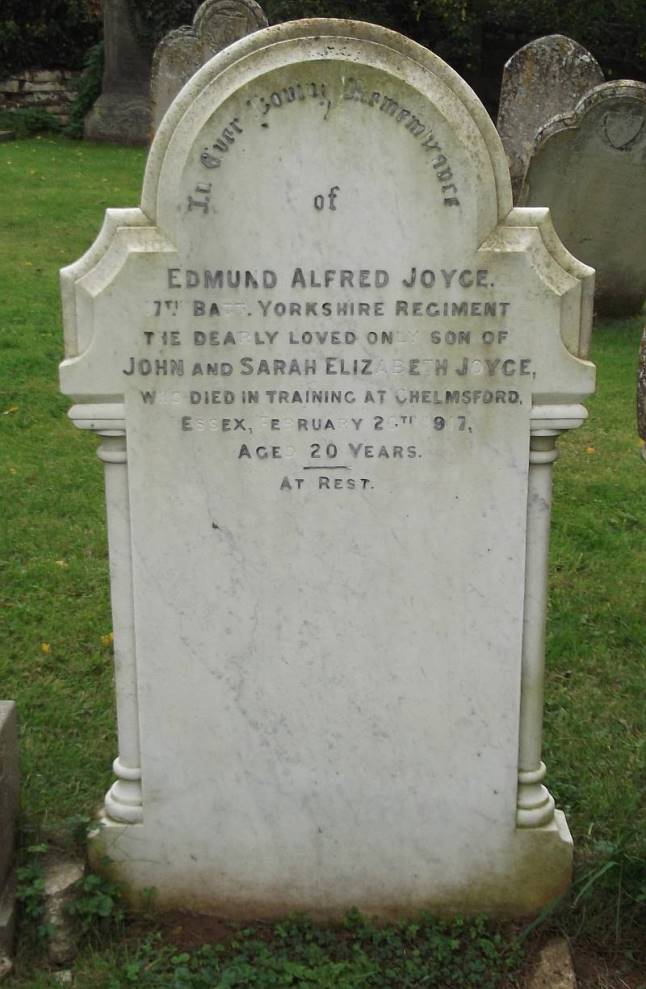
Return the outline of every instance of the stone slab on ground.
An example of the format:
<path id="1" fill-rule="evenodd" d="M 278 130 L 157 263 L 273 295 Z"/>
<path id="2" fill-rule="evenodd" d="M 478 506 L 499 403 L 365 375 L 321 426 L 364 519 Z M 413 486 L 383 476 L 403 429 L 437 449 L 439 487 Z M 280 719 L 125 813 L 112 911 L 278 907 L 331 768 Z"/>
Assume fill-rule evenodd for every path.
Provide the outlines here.
<path id="1" fill-rule="evenodd" d="M 572 956 L 568 942 L 563 938 L 553 938 L 541 950 L 524 989 L 576 989 L 577 985 Z"/>
<path id="2" fill-rule="evenodd" d="M 45 921 L 51 930 L 47 945 L 49 961 L 60 966 L 71 962 L 76 955 L 78 948 L 78 931 L 73 917 L 68 913 L 67 908 L 73 899 L 76 886 L 84 876 L 84 864 L 75 860 L 47 862 L 44 872 L 44 887 Z"/>
<path id="3" fill-rule="evenodd" d="M 157 905 L 242 917 L 283 915 L 294 909 L 336 918 L 352 906 L 385 918 L 428 909 L 527 915 L 566 889 L 570 878 L 572 846 L 567 824 L 546 788 L 541 751 L 543 652 L 551 470 L 558 433 L 582 424 L 595 370 L 585 358 L 590 334 L 592 270 L 564 251 L 544 209 L 512 209 L 508 167 L 496 128 L 471 90 L 440 58 L 394 32 L 353 21 L 303 20 L 257 32 L 224 49 L 195 74 L 168 109 L 150 152 L 140 209 L 110 210 L 95 246 L 63 272 L 66 358 L 61 367 L 62 390 L 73 397 L 72 421 L 99 434 L 106 478 L 119 740 L 115 777 L 92 849 L 135 898 L 154 886 Z"/>
<path id="4" fill-rule="evenodd" d="M 549 207 L 556 231 L 565 245 L 575 256 L 596 269 L 595 308 L 601 315 L 624 316 L 639 312 L 646 297 L 646 253 L 644 249 L 644 232 L 646 228 L 646 83 L 624 80 L 602 84 L 591 91 L 578 103 L 572 114 L 555 117 L 538 133 L 520 197 L 522 205 L 545 205 Z"/>
<path id="5" fill-rule="evenodd" d="M 578 102 L 590 89 L 604 82 L 603 73 L 595 58 L 581 45 L 566 36 L 555 34 L 533 40 L 514 53 L 504 66 L 497 125 L 509 162 L 514 200 L 517 201 L 534 144 L 536 133 L 555 116 L 572 111 Z"/>

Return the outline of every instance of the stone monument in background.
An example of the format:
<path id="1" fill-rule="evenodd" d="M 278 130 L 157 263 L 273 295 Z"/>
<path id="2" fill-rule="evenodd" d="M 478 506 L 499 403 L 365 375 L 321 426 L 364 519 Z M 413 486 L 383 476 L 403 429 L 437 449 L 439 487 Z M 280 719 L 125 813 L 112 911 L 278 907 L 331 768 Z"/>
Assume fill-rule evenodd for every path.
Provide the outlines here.
<path id="1" fill-rule="evenodd" d="M 595 308 L 600 314 L 611 316 L 631 315 L 641 310 L 646 295 L 646 84 L 625 80 L 606 83 L 593 89 L 581 100 L 572 113 L 555 117 L 538 133 L 520 197 L 522 205 L 548 205 L 559 237 L 572 253 L 596 269 Z"/>
<path id="2" fill-rule="evenodd" d="M 115 653 L 119 751 L 92 855 L 108 857 L 132 898 L 154 887 L 157 903 L 241 917 L 270 917 L 302 909 L 317 917 L 337 917 L 352 906 L 383 917 L 430 909 L 519 915 L 536 910 L 568 887 L 573 849 L 566 820 L 546 788 L 542 749 L 543 654 L 551 476 L 558 434 L 583 423 L 595 373 L 586 356 L 590 334 L 593 272 L 563 249 L 543 208 L 513 209 L 507 161 L 495 127 L 472 91 L 454 71 L 426 49 L 382 27 L 336 20 L 304 20 L 262 30 L 227 47 L 192 78 L 165 116 L 151 148 L 140 209 L 109 210 L 95 246 L 62 273 L 66 355 L 60 377 L 76 426 L 99 433 L 105 470 Z"/>
<path id="3" fill-rule="evenodd" d="M 497 124 L 509 163 L 514 201 L 517 201 L 537 131 L 553 117 L 571 111 L 579 100 L 588 90 L 604 81 L 603 72 L 594 57 L 581 45 L 567 37 L 558 34 L 539 38 L 520 48 L 504 65 Z"/>
<path id="4" fill-rule="evenodd" d="M 170 32 L 159 42 L 153 57 L 151 79 L 152 131 L 157 129 L 166 111 L 179 91 L 188 80 L 206 61 L 233 42 L 266 26 L 268 22 L 263 10 L 255 0 L 206 0 L 196 11 L 192 26 L 181 27 Z"/>
<path id="5" fill-rule="evenodd" d="M 134 14 L 128 0 L 103 0 L 104 38 L 104 69 L 101 95 L 86 118 L 84 129 L 86 139 L 126 144 L 144 144 L 148 142 L 150 126 L 150 54 L 137 38 L 133 25 Z"/>

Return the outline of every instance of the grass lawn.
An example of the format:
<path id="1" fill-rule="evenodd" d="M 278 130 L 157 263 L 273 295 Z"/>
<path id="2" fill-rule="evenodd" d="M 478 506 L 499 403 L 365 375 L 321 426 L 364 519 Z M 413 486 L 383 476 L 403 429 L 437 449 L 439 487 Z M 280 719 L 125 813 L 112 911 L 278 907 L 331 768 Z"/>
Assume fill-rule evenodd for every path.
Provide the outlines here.
<path id="1" fill-rule="evenodd" d="M 0 145 L 0 422 L 2 640 L 0 644 L 0 695 L 17 700 L 21 727 L 22 823 L 26 844 L 37 836 L 62 834 L 73 815 L 93 813 L 110 783 L 115 741 L 106 546 L 101 464 L 93 454 L 95 439 L 74 429 L 65 417 L 69 401 L 58 394 L 57 367 L 63 350 L 57 269 L 78 257 L 96 237 L 105 207 L 137 204 L 145 159 L 144 150 L 94 146 L 46 136 Z M 646 466 L 640 458 L 635 428 L 635 376 L 641 321 L 606 322 L 595 327 L 592 358 L 598 365 L 599 386 L 585 427 L 560 440 L 561 458 L 555 473 L 544 749 L 550 789 L 567 815 L 576 846 L 577 874 L 573 895 L 547 923 L 561 925 L 577 944 L 635 968 L 638 897 L 644 906 L 644 657 L 646 653 Z M 107 973 L 125 961 L 117 945 L 84 954 L 89 986 L 111 986 Z M 313 986 L 400 985 L 391 982 L 346 981 L 331 969 Z M 197 982 L 144 982 L 140 972 L 130 985 L 201 985 Z M 32 975 L 19 985 L 49 986 L 47 975 Z M 266 981 L 257 985 L 300 985 L 306 982 Z M 256 985 L 248 979 L 226 985 Z M 621 987 L 622 982 L 588 983 Z"/>

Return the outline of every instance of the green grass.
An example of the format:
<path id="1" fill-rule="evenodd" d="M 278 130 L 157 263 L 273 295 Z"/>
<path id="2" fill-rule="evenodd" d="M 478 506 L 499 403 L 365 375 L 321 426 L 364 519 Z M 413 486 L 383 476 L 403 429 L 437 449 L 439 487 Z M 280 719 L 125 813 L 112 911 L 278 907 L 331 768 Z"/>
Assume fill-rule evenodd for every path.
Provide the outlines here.
<path id="1" fill-rule="evenodd" d="M 101 466 L 93 454 L 94 438 L 76 431 L 66 419 L 68 400 L 58 394 L 57 365 L 63 353 L 57 269 L 78 257 L 94 241 L 106 206 L 129 206 L 138 203 L 145 156 L 141 150 L 78 144 L 60 138 L 42 137 L 0 146 L 0 471 L 2 499 L 0 596 L 4 614 L 0 661 L 1 693 L 18 701 L 21 733 L 23 830 L 28 833 L 60 832 L 67 817 L 95 810 L 111 780 L 110 767 L 115 751 L 111 648 L 101 640 L 111 631 Z M 597 937 L 606 944 L 627 938 L 634 926 L 644 860 L 643 661 L 646 651 L 646 467 L 640 458 L 634 420 L 635 371 L 641 322 L 635 319 L 596 326 L 592 357 L 599 366 L 599 386 L 585 427 L 560 440 L 561 458 L 555 473 L 544 747 L 549 786 L 568 817 L 576 847 L 578 903 L 559 915 L 570 933 Z M 112 948 L 92 956 L 88 971 L 99 971 Z"/>
<path id="2" fill-rule="evenodd" d="M 58 268 L 79 256 L 94 240 L 106 206 L 138 203 L 145 156 L 142 150 L 92 146 L 46 137 L 2 145 L 0 163 L 3 181 L 0 193 L 0 308 L 0 476 L 2 480 L 1 589 L 4 639 L 0 656 L 3 695 L 18 701 L 21 729 L 22 799 L 25 822 L 40 828 L 56 827 L 79 808 L 90 809 L 99 802 L 110 775 L 110 754 L 114 749 L 111 654 L 100 638 L 110 631 L 104 510 L 102 503 L 102 467 L 92 453 L 93 440 L 74 429 L 66 418 L 69 401 L 58 394 L 57 367 L 62 355 Z"/>

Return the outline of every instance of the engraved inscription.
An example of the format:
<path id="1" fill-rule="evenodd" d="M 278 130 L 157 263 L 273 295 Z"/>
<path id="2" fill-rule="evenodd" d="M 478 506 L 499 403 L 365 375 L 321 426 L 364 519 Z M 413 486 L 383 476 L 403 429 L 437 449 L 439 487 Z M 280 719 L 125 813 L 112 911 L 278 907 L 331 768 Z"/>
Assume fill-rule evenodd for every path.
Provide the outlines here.
<path id="1" fill-rule="evenodd" d="M 217 454 L 247 470 L 276 471 L 273 481 L 281 492 L 373 491 L 379 480 L 366 466 L 388 463 L 405 472 L 445 443 L 468 445 L 478 434 L 482 415 L 492 408 L 513 415 L 527 403 L 535 373 L 532 359 L 516 349 L 512 303 L 497 287 L 487 268 L 458 262 L 451 265 L 413 264 L 405 268 L 331 265 L 313 268 L 297 261 L 280 269 L 272 264 L 236 268 L 168 266 L 158 297 L 146 304 L 147 325 L 140 333 L 140 347 L 125 358 L 121 373 L 150 415 L 162 414 L 185 437 L 205 435 L 218 445 Z M 340 187 L 330 186 L 322 206 L 332 209 Z"/>
<path id="2" fill-rule="evenodd" d="M 208 170 L 219 169 L 235 147 L 238 136 L 255 123 L 266 130 L 270 125 L 267 119 L 272 113 L 292 107 L 302 106 L 313 101 L 324 110 L 322 121 L 326 120 L 332 110 L 355 105 L 364 106 L 382 113 L 396 125 L 400 125 L 403 133 L 416 140 L 429 162 L 441 193 L 443 204 L 448 207 L 460 206 L 458 185 L 453 166 L 436 131 L 430 125 L 401 103 L 390 93 L 373 89 L 360 78 L 351 76 L 343 79 L 341 92 L 334 93 L 321 81 L 290 84 L 266 93 L 255 94 L 247 99 L 245 104 L 252 116 L 247 120 L 240 114 L 231 118 L 215 137 L 212 143 L 204 146 L 199 156 L 200 163 Z M 318 192 L 314 198 L 314 208 L 320 211 L 327 207 L 334 211 L 338 186 L 332 186 L 328 193 Z M 191 192 L 187 197 L 188 210 L 194 209 Z M 208 204 L 203 210 L 208 213 Z"/>
<path id="3" fill-rule="evenodd" d="M 318 194 L 314 197 L 314 207 L 316 210 L 321 211 L 327 208 L 333 211 L 337 210 L 336 200 L 340 191 L 340 187 L 334 184 L 326 195 Z"/>
<path id="4" fill-rule="evenodd" d="M 403 125 L 404 130 L 414 138 L 421 141 L 421 146 L 425 153 L 432 153 L 431 165 L 441 186 L 444 206 L 459 206 L 458 190 L 454 180 L 454 174 L 447 157 L 432 128 L 412 113 L 410 109 L 403 106 L 390 95 L 374 90 L 370 93 L 359 79 L 350 76 L 346 83 L 342 99 L 356 101 L 366 106 L 378 109 L 399 124 Z"/>

